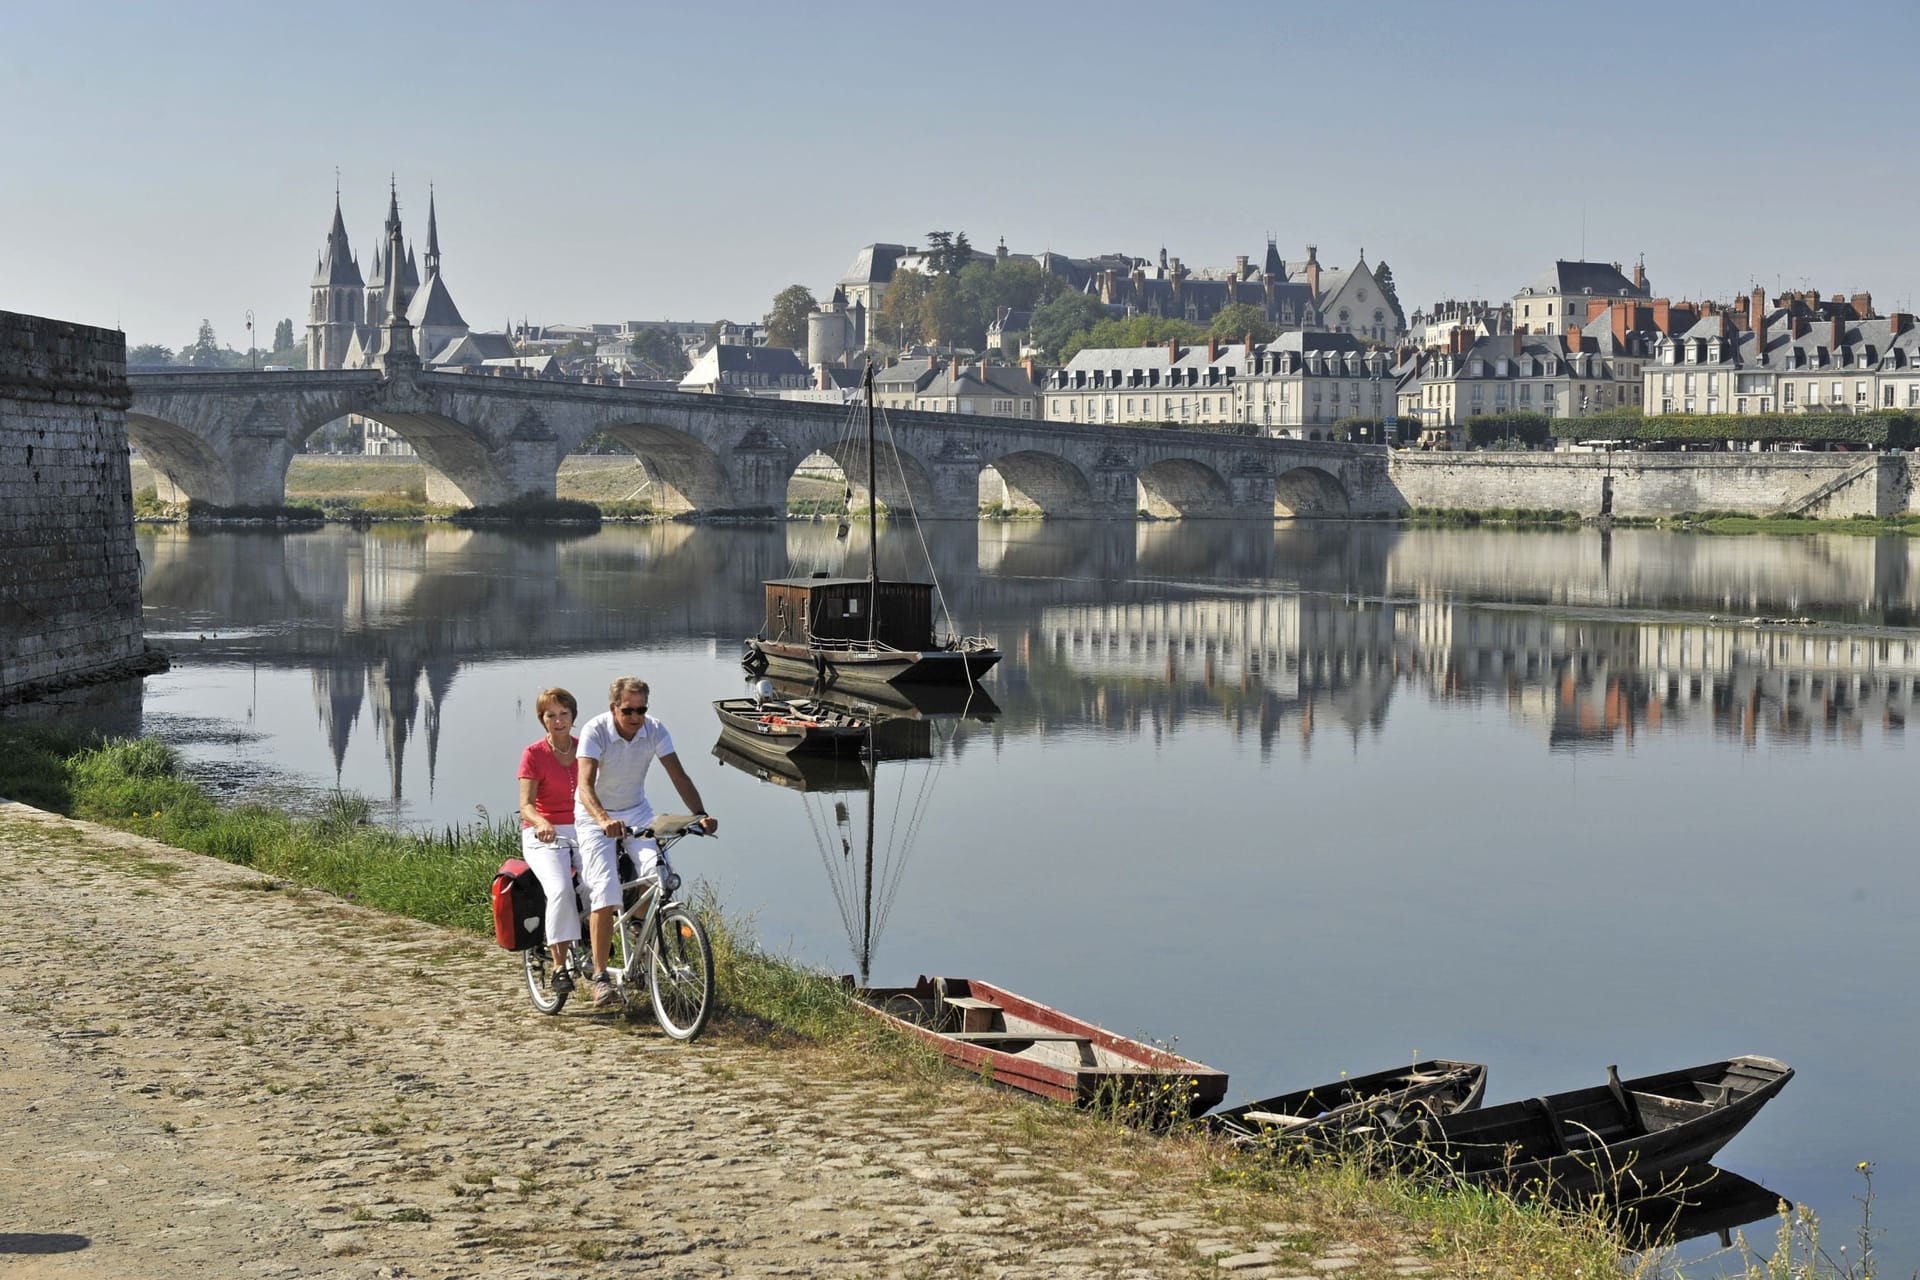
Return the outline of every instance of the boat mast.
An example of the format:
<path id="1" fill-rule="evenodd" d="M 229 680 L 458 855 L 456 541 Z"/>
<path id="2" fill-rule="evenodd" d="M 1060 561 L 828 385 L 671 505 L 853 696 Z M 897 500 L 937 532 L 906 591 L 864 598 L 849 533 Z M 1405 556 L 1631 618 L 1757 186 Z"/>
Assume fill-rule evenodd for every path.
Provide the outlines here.
<path id="1" fill-rule="evenodd" d="M 874 404 L 874 369 L 870 360 L 865 367 L 864 384 L 868 452 L 867 485 L 869 500 L 869 644 L 873 643 L 877 634 L 877 493 L 876 480 Z"/>
<path id="2" fill-rule="evenodd" d="M 872 914 L 875 813 L 877 806 L 877 775 L 878 755 L 873 750 L 873 732 L 870 725 L 868 737 L 869 748 L 867 824 L 865 847 L 865 864 L 863 880 L 862 936 L 859 964 L 862 987 L 868 986 L 872 951 Z"/>

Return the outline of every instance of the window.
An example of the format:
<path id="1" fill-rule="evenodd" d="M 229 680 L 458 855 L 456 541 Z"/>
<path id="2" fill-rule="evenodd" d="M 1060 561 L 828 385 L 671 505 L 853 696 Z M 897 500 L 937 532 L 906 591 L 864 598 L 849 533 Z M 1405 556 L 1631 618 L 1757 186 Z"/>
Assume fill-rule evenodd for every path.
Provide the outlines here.
<path id="1" fill-rule="evenodd" d="M 1719 377 L 1717 372 L 1711 372 L 1707 374 L 1707 391 L 1709 395 L 1717 394 L 1719 387 Z"/>
<path id="2" fill-rule="evenodd" d="M 1883 396 L 1882 403 L 1884 407 L 1895 407 L 1895 388 L 1890 384 L 1883 389 Z"/>
<path id="3" fill-rule="evenodd" d="M 1907 403 L 1909 407 L 1920 407 L 1920 384 L 1914 384 L 1908 386 L 1908 398 Z"/>
<path id="4" fill-rule="evenodd" d="M 1662 392 L 1670 395 L 1673 390 L 1673 375 L 1669 373 L 1662 374 Z"/>
<path id="5" fill-rule="evenodd" d="M 1766 414 L 1772 412 L 1773 406 L 1771 396 L 1762 396 L 1759 401 L 1759 413 Z"/>
<path id="6" fill-rule="evenodd" d="M 1661 410 L 1662 414 L 1672 414 L 1674 401 L 1670 398 L 1664 398 L 1661 402 Z"/>
<path id="7" fill-rule="evenodd" d="M 1855 404 L 1864 406 L 1870 402 L 1868 383 L 1864 381 L 1855 381 Z"/>
<path id="8" fill-rule="evenodd" d="M 1707 401 L 1707 414 L 1717 414 L 1719 411 L 1719 402 L 1717 397 L 1709 397 Z"/>
<path id="9" fill-rule="evenodd" d="M 1835 379 L 1831 384 L 1831 402 L 1835 404 L 1844 403 L 1844 383 Z"/>
<path id="10" fill-rule="evenodd" d="M 1696 391 L 1696 375 L 1690 372 L 1684 375 L 1684 390 L 1686 394 L 1691 395 Z"/>
<path id="11" fill-rule="evenodd" d="M 1736 413 L 1743 415 L 1748 414 L 1748 399 L 1745 397 L 1738 397 L 1736 403 Z"/>

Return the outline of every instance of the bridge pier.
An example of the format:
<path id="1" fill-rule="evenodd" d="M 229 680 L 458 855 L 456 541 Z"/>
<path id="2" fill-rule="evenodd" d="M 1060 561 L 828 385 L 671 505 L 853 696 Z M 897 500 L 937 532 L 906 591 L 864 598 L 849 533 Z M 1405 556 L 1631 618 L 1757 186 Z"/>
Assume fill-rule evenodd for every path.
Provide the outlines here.
<path id="1" fill-rule="evenodd" d="M 241 431 L 231 436 L 226 451 L 227 468 L 230 484 L 230 498 L 221 505 L 244 506 L 282 506 L 286 500 L 286 475 L 295 451 L 294 444 L 283 435 L 252 434 Z"/>

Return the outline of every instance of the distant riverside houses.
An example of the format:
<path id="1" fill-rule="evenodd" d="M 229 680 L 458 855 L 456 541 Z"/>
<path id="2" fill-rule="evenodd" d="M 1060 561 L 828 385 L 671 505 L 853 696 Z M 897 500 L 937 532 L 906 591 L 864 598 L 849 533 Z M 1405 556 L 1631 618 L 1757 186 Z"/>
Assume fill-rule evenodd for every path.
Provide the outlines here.
<path id="1" fill-rule="evenodd" d="M 1003 242 L 992 255 L 975 250 L 974 261 L 1023 260 L 1060 279 L 1066 287 L 1098 298 L 1113 316 L 1154 315 L 1207 326 L 1224 307 L 1243 303 L 1261 311 L 1270 324 L 1282 330 L 1330 330 L 1391 344 L 1405 336 L 1406 322 L 1385 293 L 1362 251 L 1353 268 L 1324 268 L 1311 244 L 1303 261 L 1286 262 L 1271 239 L 1260 264 L 1241 254 L 1232 267 L 1194 271 L 1161 248 L 1157 262 L 1121 254 L 1078 259 L 1050 252 L 1037 255 L 1010 255 Z M 832 360 L 889 336 L 872 330 L 894 277 L 903 270 L 932 271 L 927 255 L 917 247 L 877 243 L 863 247 L 821 311 L 819 342 L 810 326 L 809 358 Z M 997 337 L 1015 331 L 1002 317 Z"/>
<path id="2" fill-rule="evenodd" d="M 1447 345 L 1404 351 L 1394 369 L 1394 414 L 1406 423 L 1401 434 L 1457 427 L 1477 415 L 1516 412 L 1566 418 L 1641 407 L 1641 371 L 1654 352 L 1653 306 L 1621 305 L 1602 306 L 1584 326 L 1553 334 L 1518 332 L 1475 335 L 1465 327 L 1452 329 Z M 1663 321 L 1674 310 L 1662 303 Z M 1683 308 L 1678 311 L 1683 320 L 1695 313 Z"/>
<path id="3" fill-rule="evenodd" d="M 1908 312 L 1874 318 L 1870 294 L 1821 301 L 1816 295 L 1786 294 L 1769 305 L 1764 289 L 1755 288 L 1744 309 L 1717 309 L 1659 337 L 1642 372 L 1647 412 L 1682 414 L 1850 413 L 1894 409 L 1920 410 L 1920 333 Z"/>

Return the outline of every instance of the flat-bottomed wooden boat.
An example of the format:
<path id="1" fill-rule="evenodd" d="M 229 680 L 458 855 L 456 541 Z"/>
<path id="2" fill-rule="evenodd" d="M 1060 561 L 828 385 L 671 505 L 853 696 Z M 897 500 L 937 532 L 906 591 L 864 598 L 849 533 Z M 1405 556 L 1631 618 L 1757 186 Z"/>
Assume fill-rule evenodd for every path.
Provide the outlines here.
<path id="1" fill-rule="evenodd" d="M 1657 1193 L 1681 1182 L 1688 1170 L 1703 1168 L 1794 1076 L 1791 1068 L 1770 1058 L 1749 1055 L 1625 1081 L 1610 1066 L 1607 1084 L 1445 1116 L 1427 1116 L 1407 1126 L 1394 1139 L 1395 1155 L 1406 1168 L 1427 1170 L 1461 1183 L 1498 1185 L 1560 1197 Z"/>
<path id="2" fill-rule="evenodd" d="M 748 740 L 758 752 L 772 751 L 787 754 L 856 754 L 862 749 L 872 721 L 843 708 L 807 699 L 777 699 L 742 697 L 714 701 L 713 706 L 725 732 Z"/>
<path id="3" fill-rule="evenodd" d="M 936 1047 L 950 1061 L 970 1071 L 990 1073 L 992 1082 L 1069 1104 L 1110 1108 L 1116 1115 L 1152 1126 L 1201 1115 L 1223 1100 L 1228 1075 L 1168 1051 L 1120 1035 L 988 983 L 974 979 L 921 977 L 913 987 L 855 989 L 859 1007 Z"/>
<path id="4" fill-rule="evenodd" d="M 1488 1069 L 1482 1064 L 1436 1059 L 1271 1097 L 1208 1115 L 1206 1128 L 1242 1145 L 1280 1147 L 1296 1144 L 1327 1145 L 1369 1134 L 1382 1137 L 1403 1127 L 1408 1120 L 1425 1115 L 1448 1115 L 1478 1107 L 1484 1096 Z"/>

